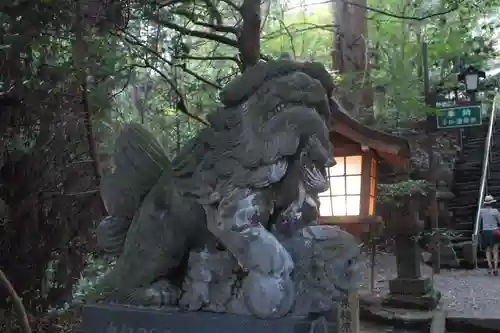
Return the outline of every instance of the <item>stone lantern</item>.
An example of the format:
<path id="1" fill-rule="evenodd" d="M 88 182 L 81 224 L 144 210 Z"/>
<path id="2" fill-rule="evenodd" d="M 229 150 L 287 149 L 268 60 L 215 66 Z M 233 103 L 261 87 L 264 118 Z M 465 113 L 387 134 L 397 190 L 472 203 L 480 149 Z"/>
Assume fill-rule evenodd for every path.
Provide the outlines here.
<path id="1" fill-rule="evenodd" d="M 434 309 L 437 305 L 440 298 L 440 294 L 434 290 L 431 277 L 422 276 L 421 267 L 421 250 L 417 242 L 417 237 L 424 227 L 424 223 L 419 216 L 419 210 L 420 204 L 426 200 L 426 194 L 420 191 L 416 191 L 404 195 L 394 200 L 400 204 L 399 209 L 394 209 L 390 220 L 386 222 L 387 229 L 388 234 L 394 238 L 396 250 L 397 270 L 397 277 L 389 282 L 389 294 L 384 302 L 386 305 L 411 309 Z"/>

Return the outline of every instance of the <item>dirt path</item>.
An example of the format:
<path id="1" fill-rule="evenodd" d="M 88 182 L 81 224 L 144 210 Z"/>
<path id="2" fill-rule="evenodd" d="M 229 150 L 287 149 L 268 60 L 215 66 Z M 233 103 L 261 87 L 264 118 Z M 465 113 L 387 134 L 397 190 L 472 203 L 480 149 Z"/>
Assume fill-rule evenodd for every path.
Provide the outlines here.
<path id="1" fill-rule="evenodd" d="M 442 270 L 440 275 L 433 276 L 432 271 L 428 266 L 422 264 L 422 272 L 428 276 L 433 277 L 435 288 L 441 291 L 443 308 L 449 316 L 456 316 L 474 318 L 500 318 L 500 277 L 488 276 L 486 270 Z M 387 292 L 388 288 L 388 281 L 396 276 L 396 266 L 395 255 L 380 253 L 376 257 L 375 272 L 376 270 L 375 285 L 374 293 L 380 293 Z M 369 272 L 370 262 L 366 258 L 361 265 L 363 279 L 360 282 L 361 291 L 367 292 L 369 288 Z"/>

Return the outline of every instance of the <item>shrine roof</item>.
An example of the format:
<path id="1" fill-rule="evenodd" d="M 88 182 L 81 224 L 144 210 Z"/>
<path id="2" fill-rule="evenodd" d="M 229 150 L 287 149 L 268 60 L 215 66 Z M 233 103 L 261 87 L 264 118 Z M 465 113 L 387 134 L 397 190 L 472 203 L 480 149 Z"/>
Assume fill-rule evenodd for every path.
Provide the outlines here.
<path id="1" fill-rule="evenodd" d="M 332 120 L 333 124 L 332 131 L 351 140 L 375 151 L 379 156 L 390 164 L 395 166 L 404 168 L 408 166 L 410 157 L 411 150 L 408 140 L 400 136 L 393 135 L 365 125 L 361 123 L 353 117 L 336 101 L 332 99 Z"/>

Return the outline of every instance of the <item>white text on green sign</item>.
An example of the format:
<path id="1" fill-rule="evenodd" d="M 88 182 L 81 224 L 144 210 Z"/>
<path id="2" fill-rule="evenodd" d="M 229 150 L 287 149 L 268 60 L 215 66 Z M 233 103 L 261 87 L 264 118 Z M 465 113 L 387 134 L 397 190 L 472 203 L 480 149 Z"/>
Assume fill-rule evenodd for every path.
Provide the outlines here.
<path id="1" fill-rule="evenodd" d="M 438 128 L 452 128 L 473 126 L 482 125 L 481 111 L 481 107 L 477 105 L 478 106 L 469 106 L 450 108 L 445 108 L 441 109 L 437 117 L 437 124 Z"/>

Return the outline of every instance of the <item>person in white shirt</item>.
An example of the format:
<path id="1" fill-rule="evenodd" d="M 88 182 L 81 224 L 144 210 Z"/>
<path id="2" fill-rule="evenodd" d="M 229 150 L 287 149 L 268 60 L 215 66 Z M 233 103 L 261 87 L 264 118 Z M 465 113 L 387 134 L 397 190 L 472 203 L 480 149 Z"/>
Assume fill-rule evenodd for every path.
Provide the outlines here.
<path id="1" fill-rule="evenodd" d="M 488 274 L 498 275 L 498 270 L 499 248 L 500 238 L 495 234 L 500 233 L 500 212 L 491 206 L 491 205 L 497 201 L 490 195 L 484 197 L 484 204 L 480 211 L 481 225 L 480 223 L 481 237 L 481 246 L 485 251 L 489 269 Z"/>

